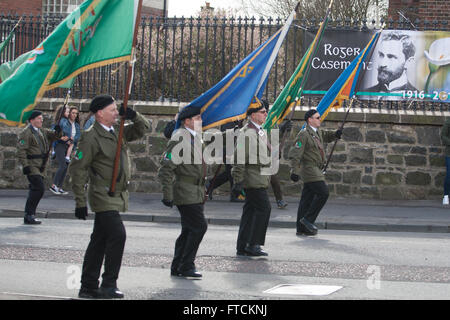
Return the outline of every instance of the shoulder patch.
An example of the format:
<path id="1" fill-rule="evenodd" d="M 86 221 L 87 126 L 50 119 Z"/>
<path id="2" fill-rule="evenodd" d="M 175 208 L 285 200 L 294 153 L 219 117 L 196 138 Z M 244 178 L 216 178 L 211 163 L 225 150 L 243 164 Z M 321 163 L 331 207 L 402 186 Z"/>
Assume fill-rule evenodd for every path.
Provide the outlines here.
<path id="1" fill-rule="evenodd" d="M 77 152 L 75 154 L 75 159 L 77 160 L 81 160 L 83 157 L 83 152 L 81 150 L 77 150 Z"/>
<path id="2" fill-rule="evenodd" d="M 301 141 L 297 141 L 297 143 L 295 145 L 296 148 L 301 148 L 302 144 Z"/>
<path id="3" fill-rule="evenodd" d="M 165 152 L 164 155 L 164 160 L 171 160 L 172 156 L 170 152 Z"/>
<path id="4" fill-rule="evenodd" d="M 22 139 L 18 142 L 22 145 L 26 144 L 25 143 L 25 140 L 23 139 Z"/>

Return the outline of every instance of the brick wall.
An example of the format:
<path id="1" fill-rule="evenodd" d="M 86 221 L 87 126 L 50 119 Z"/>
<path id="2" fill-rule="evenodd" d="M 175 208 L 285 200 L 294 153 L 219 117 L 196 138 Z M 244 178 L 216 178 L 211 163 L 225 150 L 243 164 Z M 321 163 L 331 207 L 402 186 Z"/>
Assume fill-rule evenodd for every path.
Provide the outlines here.
<path id="1" fill-rule="evenodd" d="M 450 116 L 449 112 L 408 112 L 389 110 L 379 111 L 375 109 L 360 109 L 354 108 L 347 119 L 342 139 L 338 142 L 326 176 L 331 196 L 379 199 L 438 199 L 442 197 L 445 174 L 445 160 L 444 149 L 440 140 L 440 131 L 445 117 Z M 130 101 L 129 105 L 146 116 L 151 121 L 151 127 L 143 138 L 129 144 L 131 155 L 132 180 L 130 184 L 130 191 L 153 193 L 161 191 L 161 187 L 156 177 L 161 155 L 165 150 L 167 140 L 162 133 L 166 123 L 173 118 L 178 109 L 178 104 L 173 105 Z M 0 188 L 27 188 L 28 184 L 15 157 L 17 138 L 20 128 L 6 126 L 0 123 Z M 296 111 L 293 118 L 295 124 L 290 136 L 286 141 L 278 173 L 284 194 L 298 196 L 301 190 L 301 184 L 289 180 L 289 167 L 286 159 L 289 146 L 293 144 L 296 135 L 303 123 L 304 111 Z M 44 111 L 45 117 L 44 127 L 50 126 L 53 111 L 62 101 L 51 99 L 38 105 L 37 109 Z M 344 117 L 344 112 L 331 112 L 323 124 L 324 129 L 336 129 L 341 123 Z M 83 116 L 87 113 L 89 100 L 70 102 L 82 110 Z M 51 161 L 46 181 L 50 183 L 57 168 L 55 161 Z M 215 191 L 224 194 L 229 192 L 228 182 Z M 214 168 L 210 167 L 208 176 L 213 176 Z M 63 188 L 70 190 L 67 180 Z M 327 146 L 329 154 L 331 144 Z"/>
<path id="2" fill-rule="evenodd" d="M 398 11 L 400 11 L 406 16 L 413 21 L 416 19 L 432 21 L 434 20 L 445 21 L 450 22 L 450 0 L 389 0 L 389 7 L 388 14 L 391 19 L 397 20 L 399 17 Z"/>
<path id="3" fill-rule="evenodd" d="M 19 14 L 17 15 L 27 14 L 27 15 L 31 14 L 33 15 L 42 14 L 42 0 L 0 0 L 0 13 L 5 14 Z"/>
<path id="4" fill-rule="evenodd" d="M 164 10 L 157 9 L 149 7 L 143 7 L 142 10 L 142 16 L 157 16 L 164 17 Z"/>

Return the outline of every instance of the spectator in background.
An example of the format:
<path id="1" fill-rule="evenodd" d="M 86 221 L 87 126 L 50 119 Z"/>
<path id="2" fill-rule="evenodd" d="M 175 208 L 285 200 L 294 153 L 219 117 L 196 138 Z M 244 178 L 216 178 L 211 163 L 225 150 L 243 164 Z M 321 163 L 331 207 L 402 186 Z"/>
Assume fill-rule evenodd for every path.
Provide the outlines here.
<path id="1" fill-rule="evenodd" d="M 79 116 L 78 108 L 73 106 L 69 108 L 69 114 L 68 118 L 62 117 L 59 123 L 64 135 L 68 139 L 61 139 L 56 141 L 55 150 L 55 154 L 58 165 L 58 169 L 53 180 L 53 184 L 49 189 L 55 194 L 62 195 L 68 193 L 62 189 L 68 166 L 70 162 L 70 156 L 74 147 L 75 147 L 81 135 Z"/>
<path id="2" fill-rule="evenodd" d="M 89 112 L 88 116 L 87 116 L 85 121 L 83 125 L 83 130 L 87 130 L 88 129 L 94 124 L 95 120 L 95 114 L 91 112 Z"/>

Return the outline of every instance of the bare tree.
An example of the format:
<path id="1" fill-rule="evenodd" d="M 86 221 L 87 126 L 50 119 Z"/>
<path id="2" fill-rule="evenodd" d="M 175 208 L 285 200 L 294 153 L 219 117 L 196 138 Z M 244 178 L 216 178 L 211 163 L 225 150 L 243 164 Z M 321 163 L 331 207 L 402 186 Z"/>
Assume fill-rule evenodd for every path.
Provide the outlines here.
<path id="1" fill-rule="evenodd" d="M 286 18 L 300 1 L 300 5 L 297 14 L 297 19 L 314 20 L 319 20 L 324 16 L 329 4 L 330 0 L 247 0 L 241 0 L 242 8 L 246 8 L 248 12 L 252 11 L 264 17 L 275 16 Z M 332 20 L 342 20 L 361 21 L 365 19 L 369 20 L 375 18 L 371 16 L 374 6 L 377 6 L 383 10 L 381 16 L 385 15 L 387 0 L 339 0 L 334 2 L 332 8 L 330 16 Z"/>

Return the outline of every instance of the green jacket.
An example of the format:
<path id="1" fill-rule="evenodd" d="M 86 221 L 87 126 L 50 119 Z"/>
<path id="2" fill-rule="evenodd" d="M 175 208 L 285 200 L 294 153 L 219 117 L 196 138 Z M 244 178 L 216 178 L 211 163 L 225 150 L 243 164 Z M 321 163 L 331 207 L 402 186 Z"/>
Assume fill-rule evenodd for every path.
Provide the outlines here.
<path id="1" fill-rule="evenodd" d="M 325 149 L 323 144 L 336 140 L 335 131 L 323 131 L 319 128 L 316 132 L 308 125 L 298 133 L 295 143 L 289 151 L 288 156 L 290 163 L 291 172 L 300 176 L 304 183 L 319 181 L 324 181 L 325 177 L 323 173 L 323 169 L 326 162 L 326 156 Z M 323 153 L 319 147 L 322 147 Z"/>
<path id="2" fill-rule="evenodd" d="M 119 128 L 115 126 L 115 134 L 106 131 L 97 121 L 88 129 L 82 133 L 75 156 L 69 167 L 69 171 L 71 178 L 72 189 L 74 193 L 76 203 L 76 207 L 86 207 L 85 183 L 89 182 L 88 189 L 88 199 L 91 211 L 98 212 L 115 210 L 125 212 L 128 208 L 128 193 L 127 189 L 130 177 L 130 161 L 128 151 L 128 142 L 142 138 L 150 126 L 149 121 L 140 114 L 138 112 L 132 124 L 124 126 L 120 160 L 114 196 L 109 196 L 108 193 L 111 183 L 118 140 Z"/>
<path id="3" fill-rule="evenodd" d="M 44 176 L 45 168 L 47 161 L 49 149 L 52 140 L 56 140 L 62 136 L 62 131 L 58 135 L 55 131 L 41 127 L 38 134 L 37 132 L 33 133 L 34 130 L 30 123 L 26 128 L 21 131 L 18 137 L 17 154 L 16 154 L 19 161 L 23 168 L 30 167 L 30 175 L 39 175 Z M 37 140 L 39 135 L 39 141 Z"/>
<path id="4" fill-rule="evenodd" d="M 444 123 L 441 133 L 441 139 L 442 143 L 445 147 L 445 154 L 446 156 L 450 156 L 450 118 L 447 118 Z"/>
<path id="5" fill-rule="evenodd" d="M 258 134 L 249 121 L 244 127 L 240 129 L 238 138 L 237 139 L 236 150 L 234 156 L 234 163 L 231 171 L 234 183 L 242 183 L 244 188 L 249 189 L 267 188 L 270 181 L 270 175 L 261 175 L 263 168 L 270 168 L 271 162 L 270 148 L 268 146 L 267 132 L 266 131 L 260 140 Z M 260 149 L 265 151 L 259 151 Z"/>
<path id="6" fill-rule="evenodd" d="M 205 197 L 206 165 L 203 160 L 204 143 L 200 140 L 198 135 L 194 138 L 190 132 L 182 126 L 174 132 L 171 139 L 168 143 L 166 151 L 162 156 L 158 173 L 158 178 L 162 186 L 163 194 L 164 199 L 171 201 L 176 205 L 183 205 L 204 203 Z M 190 150 L 190 155 L 183 153 L 188 147 Z"/>

